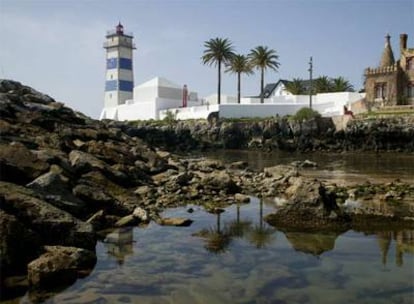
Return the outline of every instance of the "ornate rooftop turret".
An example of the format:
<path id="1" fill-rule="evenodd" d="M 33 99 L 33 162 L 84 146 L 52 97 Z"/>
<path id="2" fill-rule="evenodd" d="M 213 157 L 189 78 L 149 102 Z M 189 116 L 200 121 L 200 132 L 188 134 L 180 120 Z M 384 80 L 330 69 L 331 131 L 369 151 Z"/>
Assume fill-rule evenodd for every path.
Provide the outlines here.
<path id="1" fill-rule="evenodd" d="M 390 43 L 390 36 L 388 33 L 385 38 L 386 38 L 385 47 L 382 56 L 380 64 L 380 67 L 385 67 L 393 65 L 395 62 L 393 52 Z"/>

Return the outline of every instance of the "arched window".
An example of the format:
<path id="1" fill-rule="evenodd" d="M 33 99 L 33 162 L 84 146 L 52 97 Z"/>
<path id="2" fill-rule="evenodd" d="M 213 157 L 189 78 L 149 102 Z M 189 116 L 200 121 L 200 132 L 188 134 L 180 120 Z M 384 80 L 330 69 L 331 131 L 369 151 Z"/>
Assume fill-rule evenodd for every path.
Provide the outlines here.
<path id="1" fill-rule="evenodd" d="M 377 83 L 375 86 L 375 98 L 378 99 L 384 99 L 386 96 L 386 83 Z"/>

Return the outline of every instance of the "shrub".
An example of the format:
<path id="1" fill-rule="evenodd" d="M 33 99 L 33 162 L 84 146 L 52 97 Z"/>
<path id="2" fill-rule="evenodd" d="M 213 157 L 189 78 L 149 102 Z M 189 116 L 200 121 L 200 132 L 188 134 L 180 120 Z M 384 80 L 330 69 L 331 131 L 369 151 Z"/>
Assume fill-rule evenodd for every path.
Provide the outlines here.
<path id="1" fill-rule="evenodd" d="M 319 117 L 321 117 L 320 113 L 310 108 L 306 107 L 304 107 L 297 111 L 293 117 L 292 115 L 292 119 L 296 121 L 300 121 L 307 120 Z"/>

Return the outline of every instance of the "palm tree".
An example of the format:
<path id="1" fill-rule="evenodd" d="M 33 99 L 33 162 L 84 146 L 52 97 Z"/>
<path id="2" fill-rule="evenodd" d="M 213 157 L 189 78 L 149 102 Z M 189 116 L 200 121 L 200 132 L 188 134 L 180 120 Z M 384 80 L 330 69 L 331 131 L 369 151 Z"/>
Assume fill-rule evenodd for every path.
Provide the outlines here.
<path id="1" fill-rule="evenodd" d="M 234 55 L 232 43 L 228 39 L 218 38 L 212 38 L 204 43 L 205 48 L 202 58 L 201 57 L 203 64 L 218 66 L 218 89 L 217 91 L 218 97 L 217 101 L 219 105 L 221 102 L 221 65 L 227 63 L 231 60 Z"/>
<path id="2" fill-rule="evenodd" d="M 260 70 L 261 72 L 261 103 L 263 103 L 264 97 L 264 71 L 268 68 L 272 69 L 272 70 L 276 71 L 280 64 L 279 64 L 278 60 L 279 56 L 276 53 L 276 51 L 265 46 L 258 46 L 251 50 L 249 56 L 248 54 L 252 66 Z"/>
<path id="3" fill-rule="evenodd" d="M 332 91 L 335 92 L 353 92 L 354 90 L 353 85 L 347 80 L 343 77 L 332 78 Z"/>
<path id="4" fill-rule="evenodd" d="M 244 73 L 248 75 L 253 74 L 252 67 L 247 57 L 243 55 L 237 54 L 232 58 L 227 66 L 226 72 L 234 73 L 237 74 L 238 79 L 237 80 L 237 100 L 240 105 L 241 87 L 241 74 Z"/>
<path id="5" fill-rule="evenodd" d="M 331 92 L 332 90 L 332 83 L 330 79 L 326 76 L 321 76 L 316 79 L 315 80 L 314 85 L 314 89 L 316 93 L 322 93 Z"/>
<path id="6" fill-rule="evenodd" d="M 296 95 L 300 95 L 305 93 L 305 87 L 303 84 L 303 80 L 299 78 L 293 78 L 293 80 L 287 83 L 286 84 L 286 88 L 291 94 Z"/>

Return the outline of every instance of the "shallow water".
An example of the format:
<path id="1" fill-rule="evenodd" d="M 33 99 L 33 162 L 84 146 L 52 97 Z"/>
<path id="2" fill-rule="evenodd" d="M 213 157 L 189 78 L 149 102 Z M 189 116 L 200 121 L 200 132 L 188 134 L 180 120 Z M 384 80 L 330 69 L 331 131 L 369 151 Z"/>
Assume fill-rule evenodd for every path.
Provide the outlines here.
<path id="1" fill-rule="evenodd" d="M 110 234 L 111 243 L 97 243 L 98 263 L 90 276 L 81 280 L 46 302 L 53 303 L 413 303 L 414 257 L 414 231 L 379 231 L 372 233 L 349 231 L 339 235 L 332 233 L 283 233 L 261 221 L 261 216 L 271 212 L 274 207 L 268 203 L 261 203 L 254 198 L 251 203 L 239 206 L 232 206 L 220 215 L 211 214 L 196 206 L 168 210 L 163 216 L 175 216 L 191 218 L 195 222 L 189 227 L 167 227 L 151 223 L 145 228 L 123 229 Z M 27 294 L 22 300 L 24 304 L 36 295 Z M 186 210 L 190 207 L 195 210 L 191 214 Z"/>
<path id="2" fill-rule="evenodd" d="M 47 303 L 268 303 L 414 303 L 414 231 L 348 231 L 341 234 L 333 233 L 282 232 L 260 220 L 263 216 L 274 211 L 274 205 L 253 198 L 251 203 L 227 208 L 220 216 L 208 213 L 201 207 L 193 206 L 168 210 L 162 216 L 176 216 L 190 218 L 195 222 L 189 227 L 166 227 L 151 223 L 146 227 L 118 230 L 108 235 L 106 242 L 98 242 L 97 249 L 98 262 L 90 276 L 80 280 L 56 295 L 43 297 Z M 380 181 L 399 179 L 410 182 L 414 182 L 414 154 L 320 154 L 260 153 L 248 151 L 220 151 L 209 155 L 227 162 L 245 160 L 255 169 L 298 160 L 308 159 L 318 163 L 318 169 L 308 169 L 304 174 L 347 182 Z M 32 292 L 10 302 L 28 303 L 39 299 L 37 294 Z M 186 212 L 189 207 L 194 209 L 193 213 Z"/>
<path id="3" fill-rule="evenodd" d="M 307 159 L 317 163 L 317 168 L 308 169 L 301 173 L 305 175 L 312 176 L 322 179 L 333 179 L 347 183 L 361 182 L 365 181 L 378 182 L 385 182 L 399 179 L 405 182 L 414 183 L 414 153 L 374 153 L 370 152 L 330 153 L 319 153 L 273 152 L 269 153 L 265 152 L 244 150 L 221 150 L 217 151 L 204 153 L 200 156 L 206 156 L 210 158 L 218 159 L 226 163 L 237 161 L 246 161 L 252 169 L 261 170 L 266 167 L 282 164 L 287 164 L 299 160 L 303 161 Z"/>

